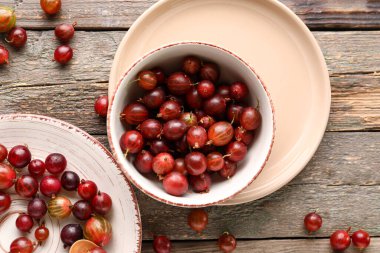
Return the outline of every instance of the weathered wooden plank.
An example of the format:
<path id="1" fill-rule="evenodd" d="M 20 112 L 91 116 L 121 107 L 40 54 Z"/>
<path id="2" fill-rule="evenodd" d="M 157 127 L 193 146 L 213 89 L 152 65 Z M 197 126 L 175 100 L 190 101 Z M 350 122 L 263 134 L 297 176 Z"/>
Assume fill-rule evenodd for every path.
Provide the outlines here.
<path id="1" fill-rule="evenodd" d="M 54 18 L 48 19 L 40 8 L 38 0 L 27 0 L 23 1 L 13 0 L 0 0 L 0 5 L 15 6 L 19 20 L 19 25 L 34 29 L 51 28 L 60 23 L 78 21 L 78 27 L 82 29 L 126 29 L 147 9 L 158 0 L 131 0 L 127 1 L 115 0 L 104 1 L 96 0 L 88 0 L 84 2 L 72 0 L 64 0 L 61 13 Z M 327 28 L 342 28 L 346 29 L 359 28 L 380 28 L 380 5 L 378 1 L 366 1 L 362 0 L 352 1 L 326 0 L 327 1 L 309 0 L 280 0 L 293 11 L 310 27 L 314 29 Z"/>
<path id="2" fill-rule="evenodd" d="M 239 238 L 253 239 L 262 238 L 270 238 L 309 237 L 303 228 L 303 216 L 309 212 L 318 209 L 324 219 L 323 228 L 314 237 L 328 237 L 335 229 L 344 229 L 351 225 L 354 230 L 360 228 L 368 230 L 374 236 L 380 236 L 380 229 L 377 225 L 380 217 L 378 211 L 380 207 L 380 178 L 377 174 L 379 159 L 378 154 L 380 143 L 380 133 L 374 132 L 366 133 L 327 133 L 316 155 L 302 173 L 289 184 L 271 195 L 258 201 L 237 206 L 207 208 L 210 218 L 208 229 L 200 237 L 186 226 L 186 218 L 189 210 L 181 208 L 172 207 L 158 202 L 136 190 L 139 201 L 144 230 L 144 239 L 151 239 L 152 234 L 165 234 L 176 240 L 216 239 L 218 235 L 227 230 L 235 234 Z M 99 138 L 102 142 L 106 142 L 105 136 Z"/>
<path id="3" fill-rule="evenodd" d="M 87 82 L 107 82 L 113 58 L 118 45 L 125 33 L 124 31 L 114 32 L 77 32 L 73 40 L 70 44 L 74 49 L 74 57 L 71 63 L 64 67 L 52 61 L 55 48 L 59 45 L 58 41 L 54 39 L 54 35 L 52 31 L 28 31 L 29 39 L 26 48 L 19 51 L 11 50 L 11 65 L 0 68 L 0 85 L 18 85 L 74 83 L 78 81 Z M 346 73 L 375 73 L 380 71 L 380 54 L 378 48 L 378 40 L 380 35 L 380 31 L 366 31 L 362 32 L 313 32 L 322 48 L 326 59 L 330 74 L 334 76 Z"/>
<path id="4" fill-rule="evenodd" d="M 107 94 L 107 83 L 94 83 L 83 81 L 74 83 L 56 85 L 52 84 L 48 84 L 35 86 L 17 82 L 10 84 L 3 85 L 0 90 L 0 109 L 1 113 L 33 113 L 46 115 L 58 118 L 72 123 L 82 128 L 86 131 L 92 134 L 106 134 L 105 120 L 97 118 L 93 111 L 93 105 L 95 98 L 101 94 Z M 380 89 L 379 85 L 380 80 L 380 76 L 366 75 L 347 75 L 349 76 L 333 77 L 331 79 L 333 89 L 332 96 L 332 108 L 327 131 L 380 130 Z"/>
<path id="5" fill-rule="evenodd" d="M 246 240 L 239 241 L 238 239 L 237 247 L 234 253 L 279 253 L 277 252 L 285 253 L 303 253 L 307 252 L 318 253 L 327 253 L 332 252 L 328 239 L 303 239 L 299 240 L 262 240 L 244 241 Z M 173 253 L 178 253 L 182 252 L 191 253 L 220 253 L 217 246 L 217 240 L 213 241 L 197 241 L 173 242 Z M 377 253 L 380 246 L 380 238 L 372 238 L 370 246 L 366 249 L 365 253 Z M 154 253 L 152 246 L 152 242 L 143 242 L 142 253 Z M 355 253 L 360 252 L 352 246 L 344 252 L 347 253 Z"/>

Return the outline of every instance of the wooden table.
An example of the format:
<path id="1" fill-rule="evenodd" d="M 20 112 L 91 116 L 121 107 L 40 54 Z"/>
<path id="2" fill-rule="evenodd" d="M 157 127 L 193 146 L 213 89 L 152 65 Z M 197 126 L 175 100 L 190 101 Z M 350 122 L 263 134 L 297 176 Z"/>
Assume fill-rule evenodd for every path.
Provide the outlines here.
<path id="1" fill-rule="evenodd" d="M 247 204 L 230 207 L 215 207 L 207 208 L 210 218 L 208 229 L 200 236 L 191 231 L 186 224 L 188 210 L 169 206 L 159 203 L 136 190 L 140 205 L 143 223 L 143 237 L 145 241 L 142 252 L 153 252 L 151 245 L 152 234 L 166 234 L 174 241 L 174 252 L 217 252 L 216 241 L 217 236 L 228 229 L 239 239 L 237 252 L 290 253 L 319 252 L 330 252 L 328 238 L 334 230 L 352 226 L 354 230 L 361 228 L 366 229 L 374 237 L 368 253 L 380 252 L 380 214 L 380 132 L 380 44 L 380 0 L 281 0 L 302 18 L 310 28 L 322 47 L 331 74 L 332 96 L 331 115 L 326 134 L 317 153 L 302 173 L 281 190 L 263 199 Z M 93 111 L 94 98 L 107 93 L 108 77 L 114 54 L 120 41 L 134 20 L 157 0 L 84 0 L 63 0 L 63 10 L 56 18 L 48 20 L 40 9 L 38 0 L 0 0 L 0 4 L 15 7 L 18 18 L 18 25 L 28 29 L 28 45 L 20 51 L 11 50 L 11 64 L 0 69 L 0 113 L 32 113 L 52 116 L 75 124 L 96 137 L 107 145 L 105 120 L 96 116 Z M 58 43 L 54 40 L 53 29 L 58 23 L 78 21 L 77 32 L 71 46 L 75 49 L 75 57 L 69 66 L 61 67 L 51 61 L 53 51 Z M 324 218 L 324 226 L 317 234 L 310 236 L 303 230 L 303 216 L 317 208 Z M 357 252 L 351 248 L 347 252 Z"/>

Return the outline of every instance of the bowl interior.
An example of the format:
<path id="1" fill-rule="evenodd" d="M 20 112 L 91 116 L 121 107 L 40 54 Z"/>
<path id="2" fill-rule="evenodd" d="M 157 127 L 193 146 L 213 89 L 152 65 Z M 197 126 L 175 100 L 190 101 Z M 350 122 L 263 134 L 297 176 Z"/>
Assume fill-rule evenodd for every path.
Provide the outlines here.
<path id="1" fill-rule="evenodd" d="M 274 135 L 273 110 L 269 96 L 262 83 L 251 68 L 242 60 L 231 52 L 213 45 L 189 42 L 176 44 L 163 47 L 152 52 L 144 57 L 131 67 L 131 68 L 122 79 L 113 97 L 109 111 L 108 126 L 108 131 L 110 144 L 117 159 L 125 171 L 127 175 L 136 186 L 149 195 L 159 200 L 170 204 L 182 206 L 202 206 L 211 205 L 229 199 L 249 185 L 262 169 L 269 155 Z M 185 56 L 192 54 L 198 56 L 204 61 L 211 61 L 217 63 L 221 70 L 220 82 L 228 84 L 237 81 L 245 82 L 248 86 L 250 91 L 249 103 L 254 106 L 259 99 L 260 106 L 259 109 L 262 115 L 262 123 L 259 129 L 256 130 L 255 138 L 249 149 L 246 159 L 239 163 L 237 172 L 233 177 L 228 180 L 220 180 L 217 175 L 213 175 L 213 184 L 210 191 L 204 194 L 194 193 L 190 190 L 185 196 L 179 197 L 172 196 L 166 193 L 159 181 L 143 175 L 138 172 L 130 162 L 125 159 L 122 151 L 119 145 L 119 140 L 126 128 L 120 120 L 119 116 L 125 106 L 130 103 L 141 97 L 143 92 L 133 81 L 141 70 L 148 69 L 158 66 L 162 67 L 166 73 L 180 70 L 181 62 Z"/>

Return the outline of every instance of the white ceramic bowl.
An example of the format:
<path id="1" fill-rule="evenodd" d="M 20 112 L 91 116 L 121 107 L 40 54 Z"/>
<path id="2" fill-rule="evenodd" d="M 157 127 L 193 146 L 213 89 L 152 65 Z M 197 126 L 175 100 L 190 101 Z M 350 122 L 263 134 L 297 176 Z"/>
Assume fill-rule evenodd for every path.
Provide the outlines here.
<path id="1" fill-rule="evenodd" d="M 121 79 L 114 94 L 110 100 L 107 123 L 108 138 L 114 156 L 127 176 L 141 191 L 162 202 L 173 205 L 187 207 L 200 207 L 218 204 L 233 197 L 253 182 L 264 167 L 269 157 L 273 143 L 275 130 L 273 106 L 269 95 L 262 81 L 249 65 L 236 55 L 229 51 L 214 45 L 197 42 L 184 42 L 169 45 L 159 48 L 144 56 L 131 67 Z M 262 115 L 262 125 L 256 132 L 254 142 L 250 147 L 246 159 L 239 163 L 238 172 L 228 180 L 214 180 L 210 192 L 201 194 L 190 191 L 186 195 L 178 197 L 167 194 L 158 180 L 153 180 L 139 173 L 130 162 L 126 160 L 119 144 L 120 137 L 124 133 L 125 128 L 120 119 L 120 115 L 125 105 L 134 101 L 142 95 L 143 91 L 133 81 L 141 70 L 148 69 L 158 66 L 162 67 L 165 72 L 172 72 L 178 69 L 183 58 L 188 55 L 196 55 L 207 61 L 217 62 L 221 70 L 220 80 L 226 83 L 231 83 L 235 81 L 241 81 L 247 84 L 250 90 L 250 101 L 254 106 L 259 99 L 260 105 L 260 111 Z"/>

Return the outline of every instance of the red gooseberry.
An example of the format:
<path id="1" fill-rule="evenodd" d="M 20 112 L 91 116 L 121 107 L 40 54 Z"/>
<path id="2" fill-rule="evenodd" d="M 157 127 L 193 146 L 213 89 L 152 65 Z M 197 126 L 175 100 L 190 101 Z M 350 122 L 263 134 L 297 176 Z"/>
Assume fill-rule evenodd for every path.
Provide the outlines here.
<path id="1" fill-rule="evenodd" d="M 77 190 L 80 197 L 84 200 L 90 201 L 94 198 L 98 191 L 98 187 L 97 186 L 94 182 L 90 180 L 86 180 L 82 179 L 81 182 L 78 187 L 78 190 Z"/>
<path id="2" fill-rule="evenodd" d="M 198 73 L 201 67 L 201 61 L 198 57 L 194 56 L 188 56 L 183 60 L 182 69 L 186 74 L 193 75 Z"/>
<path id="3" fill-rule="evenodd" d="M 63 155 L 59 153 L 54 153 L 50 154 L 46 157 L 45 162 L 46 170 L 50 173 L 56 175 L 61 173 L 66 169 L 67 165 L 67 161 L 64 155 Z"/>
<path id="4" fill-rule="evenodd" d="M 56 14 L 60 11 L 61 7 L 61 0 L 40 0 L 40 5 L 43 11 L 47 14 L 52 15 Z"/>
<path id="5" fill-rule="evenodd" d="M 59 40 L 63 42 L 67 42 L 71 40 L 73 38 L 75 31 L 75 27 L 77 23 L 76 22 L 72 24 L 61 24 L 55 27 L 55 35 Z"/>
<path id="6" fill-rule="evenodd" d="M 168 174 L 165 177 L 163 181 L 163 186 L 166 192 L 169 194 L 176 196 L 183 196 L 188 190 L 188 182 L 186 176 L 179 172 L 173 171 Z"/>
<path id="7" fill-rule="evenodd" d="M 204 173 L 197 176 L 190 176 L 190 180 L 189 178 L 190 184 L 194 192 L 199 193 L 205 193 L 209 192 L 212 183 L 210 175 L 208 173 Z"/>
<path id="8" fill-rule="evenodd" d="M 260 126 L 261 122 L 261 115 L 259 111 L 255 108 L 251 107 L 247 107 L 243 109 L 240 119 L 240 123 L 243 128 L 247 130 L 253 130 L 257 129 Z"/>
<path id="9" fill-rule="evenodd" d="M 153 244 L 153 248 L 155 252 L 156 253 L 171 253 L 171 249 L 172 247 L 171 242 L 168 237 L 164 236 L 155 236 L 154 239 Z"/>
<path id="10" fill-rule="evenodd" d="M 26 43 L 27 39 L 27 35 L 26 30 L 20 27 L 16 27 L 9 31 L 9 32 L 6 37 L 6 41 L 12 46 L 16 48 L 20 48 L 24 46 Z"/>
<path id="11" fill-rule="evenodd" d="M 22 168 L 28 165 L 31 160 L 31 153 L 28 148 L 27 146 L 22 145 L 18 145 L 14 147 L 9 151 L 8 158 L 9 163 L 16 168 Z"/>
<path id="12" fill-rule="evenodd" d="M 338 251 L 343 251 L 349 247 L 351 243 L 351 239 L 349 234 L 350 228 L 347 231 L 343 230 L 338 230 L 333 233 L 330 237 L 330 243 L 333 250 Z"/>
<path id="13" fill-rule="evenodd" d="M 218 241 L 219 249 L 225 253 L 229 253 L 234 251 L 236 248 L 237 244 L 236 240 L 234 236 L 226 232 L 220 236 Z"/>
<path id="14" fill-rule="evenodd" d="M 169 153 L 160 153 L 153 158 L 152 167 L 153 170 L 157 175 L 162 176 L 167 174 L 173 170 L 174 168 L 174 160 L 173 156 Z"/>
<path id="15" fill-rule="evenodd" d="M 185 157 L 185 163 L 189 174 L 192 175 L 196 176 L 201 174 L 205 172 L 207 167 L 207 162 L 206 158 L 203 153 L 199 152 L 190 152 L 192 153 L 188 153 Z"/>
<path id="16" fill-rule="evenodd" d="M 370 244 L 371 239 L 369 234 L 365 231 L 363 230 L 359 230 L 355 232 L 351 236 L 353 244 L 357 249 L 362 250 L 366 249 Z"/>
<path id="17" fill-rule="evenodd" d="M 234 135 L 234 130 L 231 124 L 227 122 L 221 121 L 212 125 L 208 130 L 208 138 L 210 143 L 208 144 L 212 144 L 216 146 L 224 146 L 228 144 L 232 139 Z"/>
<path id="18" fill-rule="evenodd" d="M 91 203 L 93 210 L 97 213 L 104 216 L 105 215 L 109 213 L 112 207 L 112 200 L 110 196 L 106 193 L 102 192 L 98 192 L 92 200 Z"/>
<path id="19" fill-rule="evenodd" d="M 0 214 L 4 212 L 9 209 L 9 208 L 11 205 L 11 198 L 9 194 L 8 193 L 4 193 L 0 191 Z"/>
<path id="20" fill-rule="evenodd" d="M 130 154 L 135 154 L 141 151 L 144 145 L 144 140 L 142 136 L 139 131 L 133 130 L 131 130 L 126 132 L 121 136 L 120 141 L 120 146 L 122 150 L 125 155 Z"/>
<path id="21" fill-rule="evenodd" d="M 195 209 L 190 212 L 188 216 L 188 224 L 191 229 L 199 233 L 201 233 L 206 227 L 208 223 L 208 216 L 207 212 L 203 209 Z"/>
<path id="22" fill-rule="evenodd" d="M 189 77 L 185 74 L 181 72 L 178 72 L 171 74 L 168 78 L 167 82 L 167 86 L 171 94 L 176 95 L 183 95 L 187 93 L 191 88 L 191 81 Z"/>
<path id="23" fill-rule="evenodd" d="M 158 81 L 157 77 L 155 73 L 149 70 L 143 70 L 145 71 L 141 71 L 138 75 L 138 83 L 141 88 L 145 90 L 152 90 L 156 88 Z"/>
<path id="24" fill-rule="evenodd" d="M 108 96 L 106 95 L 102 95 L 97 98 L 94 105 L 94 109 L 96 113 L 97 114 L 102 117 L 108 116 L 107 115 L 108 107 L 109 103 Z"/>
<path id="25" fill-rule="evenodd" d="M 13 186 L 16 180 L 16 173 L 14 169 L 10 166 L 8 164 L 0 163 L 0 190 L 4 190 L 8 189 Z"/>
<path id="26" fill-rule="evenodd" d="M 127 124 L 132 125 L 137 125 L 148 119 L 149 113 L 147 109 L 143 104 L 139 103 L 131 103 L 125 107 L 121 115 L 121 117 Z"/>
<path id="27" fill-rule="evenodd" d="M 321 228 L 322 224 L 322 217 L 315 212 L 314 212 L 307 214 L 304 219 L 304 225 L 307 231 L 310 232 L 315 232 L 319 230 Z"/>
<path id="28" fill-rule="evenodd" d="M 137 154 L 134 164 L 137 170 L 141 173 L 146 174 L 152 172 L 153 158 L 153 156 L 149 151 L 143 150 Z"/>
<path id="29" fill-rule="evenodd" d="M 68 63 L 73 57 L 73 50 L 70 46 L 66 45 L 62 45 L 57 47 L 54 53 L 54 60 L 63 65 Z"/>
<path id="30" fill-rule="evenodd" d="M 0 163 L 4 161 L 7 157 L 8 155 L 8 151 L 6 147 L 4 145 L 0 144 Z"/>
<path id="31" fill-rule="evenodd" d="M 200 74 L 201 78 L 204 80 L 208 80 L 214 83 L 216 83 L 218 80 L 220 75 L 218 66 L 214 63 L 206 63 L 201 67 Z"/>

